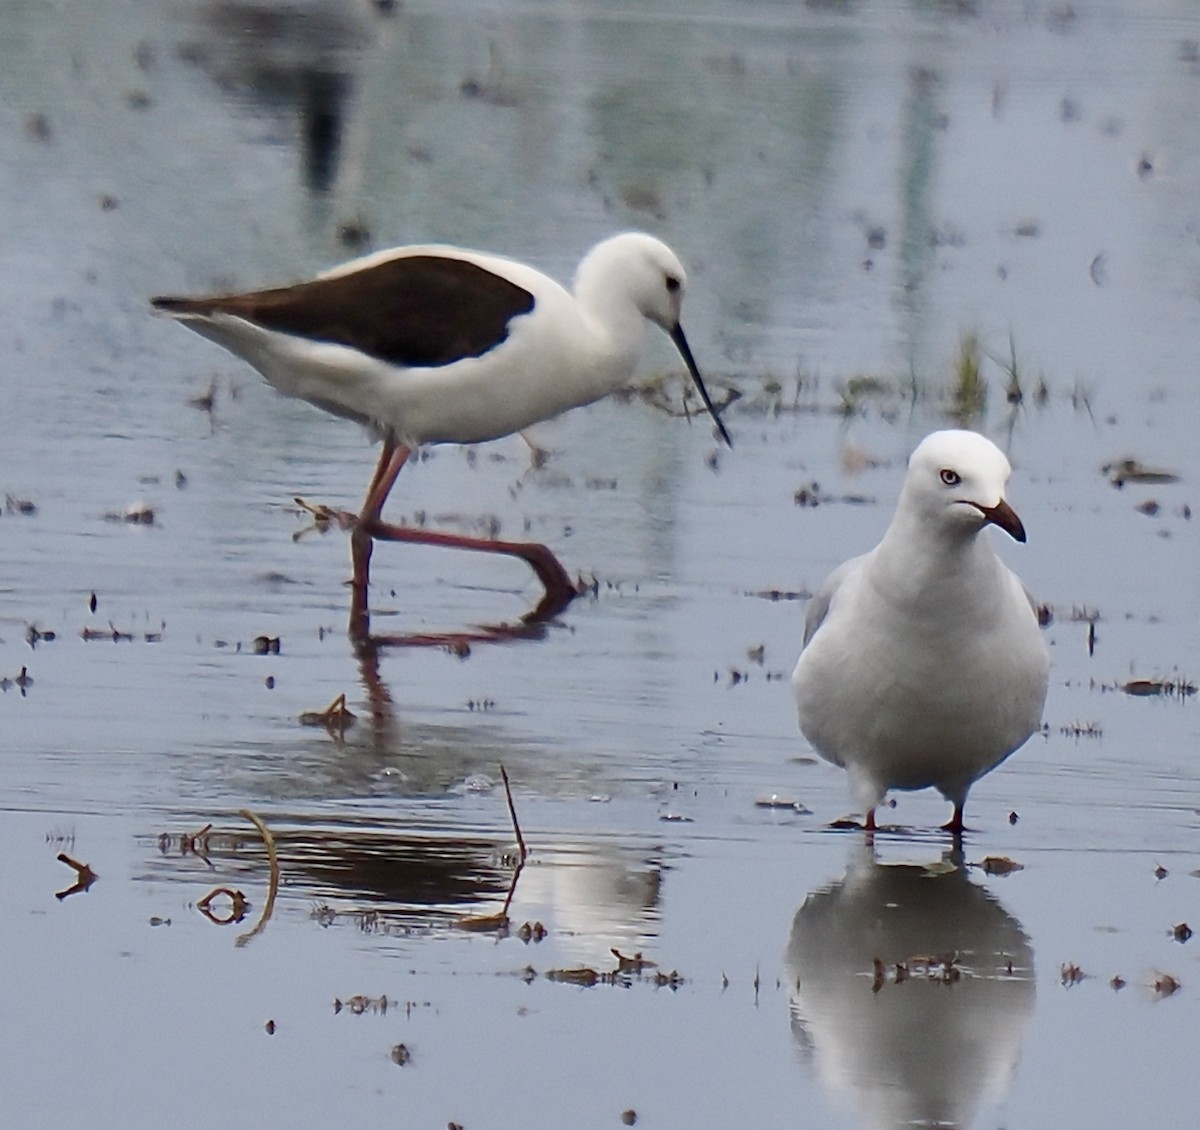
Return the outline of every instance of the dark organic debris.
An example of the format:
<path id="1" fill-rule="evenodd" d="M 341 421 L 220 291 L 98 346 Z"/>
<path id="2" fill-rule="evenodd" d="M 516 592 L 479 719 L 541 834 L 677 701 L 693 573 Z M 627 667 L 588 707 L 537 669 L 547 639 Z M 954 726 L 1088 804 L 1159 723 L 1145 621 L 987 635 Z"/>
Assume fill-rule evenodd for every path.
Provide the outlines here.
<path id="1" fill-rule="evenodd" d="M 322 712 L 303 712 L 298 719 L 303 726 L 322 726 L 334 737 L 344 737 L 345 731 L 356 723 L 358 717 L 350 711 L 346 704 L 346 695 L 342 693 Z"/>
<path id="2" fill-rule="evenodd" d="M 1078 965 L 1072 962 L 1063 964 L 1060 969 L 1060 976 L 1062 985 L 1068 988 L 1076 986 L 1089 976 Z"/>
<path id="3" fill-rule="evenodd" d="M 85 627 L 80 632 L 80 638 L 87 642 L 104 640 L 116 643 L 131 642 L 135 639 L 135 633 L 117 629 L 110 620 L 107 629 L 101 629 Z M 157 643 L 162 641 L 163 631 L 141 632 L 142 641 L 149 643 Z"/>
<path id="4" fill-rule="evenodd" d="M 334 1013 L 338 1014 L 344 1009 L 355 1015 L 362 1015 L 368 1012 L 381 1015 L 386 1015 L 388 1009 L 394 1002 L 389 1001 L 388 996 L 371 997 L 360 993 L 345 1000 L 335 998 L 333 1005 Z"/>
<path id="5" fill-rule="evenodd" d="M 390 1057 L 393 1063 L 402 1067 L 408 1064 L 412 1058 L 411 1053 L 407 1046 L 403 1043 L 399 1043 L 391 1049 Z"/>
<path id="6" fill-rule="evenodd" d="M 533 923 L 525 922 L 517 931 L 518 938 L 525 944 L 534 943 L 540 943 L 547 935 L 547 930 L 539 920 Z"/>
<path id="7" fill-rule="evenodd" d="M 204 916 L 216 925 L 229 925 L 243 920 L 250 904 L 243 892 L 226 886 L 218 886 L 210 891 L 197 902 L 196 907 Z M 219 899 L 228 899 L 228 906 L 214 907 L 213 902 Z"/>
<path id="8" fill-rule="evenodd" d="M 959 963 L 959 954 L 955 952 L 942 954 L 916 954 L 903 961 L 899 961 L 890 967 L 879 957 L 873 959 L 871 992 L 878 993 L 889 983 L 899 986 L 912 978 L 921 977 L 928 981 L 950 986 L 957 983 L 970 974 Z"/>
<path id="9" fill-rule="evenodd" d="M 1153 484 L 1168 484 L 1180 481 L 1180 476 L 1176 473 L 1165 469 L 1151 467 L 1133 458 L 1125 458 L 1104 465 L 1101 469 L 1114 487 L 1121 489 L 1128 483 Z"/>
<path id="10" fill-rule="evenodd" d="M 1120 689 L 1131 696 L 1145 697 L 1160 696 L 1176 696 L 1181 699 L 1197 694 L 1197 686 L 1185 677 L 1176 679 L 1134 679 L 1120 685 Z"/>
<path id="11" fill-rule="evenodd" d="M 630 973 L 639 975 L 647 969 L 657 967 L 657 963 L 648 959 L 645 959 L 640 951 L 632 956 L 623 955 L 616 948 L 612 948 L 610 952 L 618 959 L 617 973 Z"/>
<path id="12" fill-rule="evenodd" d="M 771 589 L 747 593 L 748 595 L 775 602 L 782 601 L 805 600 L 811 599 L 813 594 L 806 589 L 796 590 L 787 590 Z"/>
<path id="13" fill-rule="evenodd" d="M 76 873 L 76 881 L 72 886 L 56 893 L 55 898 L 61 901 L 73 894 L 87 891 L 99 876 L 85 863 L 79 862 L 65 853 L 59 853 L 56 858 L 73 869 Z"/>
<path id="14" fill-rule="evenodd" d="M 804 815 L 811 814 L 811 810 L 806 807 L 803 803 L 791 796 L 770 793 L 758 795 L 754 801 L 755 807 L 770 809 L 780 809 Z"/>
<path id="15" fill-rule="evenodd" d="M 38 643 L 43 641 L 50 642 L 56 640 L 56 632 L 48 629 L 46 630 L 39 629 L 36 625 L 31 624 L 27 627 L 26 634 L 26 641 L 31 648 L 35 648 Z"/>
<path id="16" fill-rule="evenodd" d="M 876 504 L 876 499 L 869 496 L 857 494 L 849 494 L 837 495 L 822 493 L 818 483 L 814 482 L 797 488 L 793 495 L 793 501 L 795 505 L 806 508 L 814 508 L 824 504 L 871 505 Z"/>
<path id="17" fill-rule="evenodd" d="M 988 856 L 983 859 L 980 865 L 986 875 L 1004 876 L 1024 869 L 1025 866 L 1006 857 Z"/>
<path id="18" fill-rule="evenodd" d="M 280 652 L 280 641 L 279 637 L 270 637 L 265 635 L 261 635 L 254 638 L 252 644 L 253 654 L 258 655 L 278 655 Z"/>
<path id="19" fill-rule="evenodd" d="M 1172 975 L 1165 973 L 1158 973 L 1151 984 L 1152 989 L 1159 998 L 1164 998 L 1172 995 L 1182 987 L 1180 981 Z"/>
<path id="20" fill-rule="evenodd" d="M 5 503 L 4 512 L 8 514 L 18 514 L 24 516 L 34 516 L 37 512 L 37 505 L 30 500 L 17 498 L 10 494 L 5 496 Z"/>
<path id="21" fill-rule="evenodd" d="M 1098 722 L 1082 722 L 1078 721 L 1059 728 L 1062 735 L 1078 739 L 1083 738 L 1103 738 L 1103 726 Z"/>
<path id="22" fill-rule="evenodd" d="M 1186 922 L 1182 922 L 1173 926 L 1171 933 L 1174 940 L 1181 943 L 1185 943 L 1193 936 L 1193 932 Z"/>
<path id="23" fill-rule="evenodd" d="M 11 678 L 7 676 L 0 677 L 0 691 L 6 692 L 12 687 L 17 687 L 24 698 L 28 688 L 33 684 L 34 680 L 28 673 L 27 666 L 22 666 L 17 676 Z"/>
<path id="24" fill-rule="evenodd" d="M 149 504 L 140 502 L 131 504 L 122 511 L 109 511 L 104 516 L 106 521 L 123 523 L 131 525 L 151 526 L 155 524 L 155 510 Z"/>

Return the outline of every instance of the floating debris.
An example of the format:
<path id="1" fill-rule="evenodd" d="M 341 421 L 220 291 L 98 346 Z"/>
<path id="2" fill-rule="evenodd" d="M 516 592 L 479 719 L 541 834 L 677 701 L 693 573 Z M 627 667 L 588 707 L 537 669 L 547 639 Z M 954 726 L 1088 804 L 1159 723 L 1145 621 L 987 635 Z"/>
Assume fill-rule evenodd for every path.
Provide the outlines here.
<path id="1" fill-rule="evenodd" d="M 531 924 L 528 922 L 523 923 L 518 929 L 517 934 L 518 938 L 524 943 L 529 945 L 530 942 L 539 943 L 546 937 L 548 932 L 544 926 L 539 920 Z"/>
<path id="2" fill-rule="evenodd" d="M 1179 678 L 1177 679 L 1134 679 L 1119 685 L 1119 689 L 1130 696 L 1143 697 L 1163 696 L 1184 698 L 1197 694 L 1197 686 L 1188 679 Z"/>
<path id="3" fill-rule="evenodd" d="M 632 956 L 623 955 L 615 947 L 609 951 L 617 958 L 618 963 L 617 972 L 639 975 L 647 969 L 657 967 L 657 963 L 649 959 L 645 959 L 640 951 Z"/>
<path id="4" fill-rule="evenodd" d="M 1185 943 L 1193 936 L 1193 932 L 1186 922 L 1182 922 L 1172 927 L 1171 934 L 1174 940 L 1181 943 Z"/>
<path id="5" fill-rule="evenodd" d="M 1110 980 L 1109 985 L 1114 991 L 1118 991 L 1124 988 L 1127 983 L 1120 975 L 1114 975 Z"/>
<path id="6" fill-rule="evenodd" d="M 806 815 L 811 814 L 811 810 L 798 800 L 790 796 L 772 793 L 758 795 L 754 801 L 755 807 L 771 809 L 783 809 Z"/>
<path id="7" fill-rule="evenodd" d="M 635 1126 L 638 1117 L 636 1111 L 632 1108 L 628 1108 L 622 1112 L 620 1117 L 623 1125 L 628 1126 Z"/>
<path id="8" fill-rule="evenodd" d="M 980 865 L 986 875 L 1004 876 L 1024 869 L 1025 866 L 1006 857 L 988 856 L 983 859 Z"/>
<path id="9" fill-rule="evenodd" d="M 1099 722 L 1076 722 L 1069 725 L 1060 727 L 1060 733 L 1065 736 L 1077 738 L 1101 738 L 1103 734 L 1103 728 Z"/>
<path id="10" fill-rule="evenodd" d="M 1164 973 L 1158 973 L 1151 984 L 1152 989 L 1159 998 L 1164 998 L 1174 994 L 1182 987 L 1180 981 L 1172 975 Z"/>
<path id="11" fill-rule="evenodd" d="M 355 1015 L 362 1015 L 368 1012 L 382 1015 L 386 1014 L 391 1003 L 385 994 L 378 997 L 370 997 L 366 995 L 357 994 L 344 1001 L 335 997 L 333 1004 L 334 1013 L 338 1014 L 344 1009 Z"/>
<path id="12" fill-rule="evenodd" d="M 272 1019 L 268 1019 L 263 1026 L 267 1035 L 274 1035 L 276 1031 L 276 1022 Z"/>
<path id="13" fill-rule="evenodd" d="M 28 673 L 27 666 L 22 666 L 16 677 L 0 677 L 0 691 L 6 692 L 12 687 L 17 687 L 20 691 L 22 697 L 24 697 L 28 688 L 33 684 L 34 680 Z"/>
<path id="14" fill-rule="evenodd" d="M 408 1064 L 412 1058 L 411 1053 L 407 1046 L 403 1043 L 399 1043 L 391 1049 L 390 1057 L 393 1063 L 402 1067 Z"/>
<path id="15" fill-rule="evenodd" d="M 123 511 L 109 511 L 104 516 L 106 521 L 145 526 L 155 525 L 156 517 L 154 508 L 145 502 L 139 502 L 128 505 Z"/>
<path id="16" fill-rule="evenodd" d="M 214 376 L 211 380 L 207 390 L 201 394 L 188 399 L 187 404 L 191 407 L 209 414 L 214 410 L 218 388 L 218 379 Z"/>
<path id="17" fill-rule="evenodd" d="M 1156 864 L 1154 871 L 1155 878 L 1160 881 L 1169 875 L 1169 871 L 1160 864 Z"/>
<path id="18" fill-rule="evenodd" d="M 334 736 L 344 736 L 345 731 L 356 723 L 357 717 L 347 708 L 346 695 L 342 693 L 322 712 L 303 712 L 299 717 L 299 724 L 309 726 L 322 726 Z"/>
<path id="19" fill-rule="evenodd" d="M 587 966 L 571 969 L 552 969 L 546 972 L 545 976 L 547 980 L 557 983 L 562 983 L 576 985 L 582 987 L 593 987 L 601 982 L 603 975 Z"/>
<path id="20" fill-rule="evenodd" d="M 56 640 L 56 633 L 52 630 L 41 630 L 35 625 L 31 624 L 27 627 L 26 634 L 26 641 L 31 648 L 35 648 L 38 643 L 43 641 L 50 642 Z"/>
<path id="21" fill-rule="evenodd" d="M 1161 468 L 1153 468 L 1133 458 L 1125 458 L 1104 465 L 1101 470 L 1108 478 L 1110 484 L 1120 490 L 1127 482 L 1156 485 L 1175 483 L 1181 480 L 1177 473 Z"/>
<path id="22" fill-rule="evenodd" d="M 76 873 L 76 882 L 70 887 L 56 893 L 55 898 L 61 901 L 73 894 L 85 892 L 94 884 L 98 877 L 96 873 L 87 864 L 76 860 L 65 853 L 59 853 L 56 857 L 58 861 L 71 867 Z"/>
<path id="23" fill-rule="evenodd" d="M 1060 976 L 1062 985 L 1068 988 L 1076 986 L 1088 977 L 1078 965 L 1072 962 L 1063 964 L 1060 969 Z"/>
<path id="24" fill-rule="evenodd" d="M 813 594 L 806 589 L 796 590 L 787 590 L 772 589 L 751 592 L 746 595 L 768 600 L 773 602 L 807 600 L 811 599 Z"/>
<path id="25" fill-rule="evenodd" d="M 8 493 L 5 497 L 4 512 L 8 514 L 18 514 L 24 516 L 32 516 L 36 514 L 38 509 L 35 503 L 29 500 L 17 498 Z"/>
<path id="26" fill-rule="evenodd" d="M 254 638 L 252 645 L 253 654 L 258 655 L 276 655 L 280 653 L 280 638 L 261 635 Z"/>
<path id="27" fill-rule="evenodd" d="M 242 891 L 220 885 L 209 892 L 197 902 L 196 907 L 204 916 L 216 925 L 227 925 L 243 921 L 250 903 Z M 227 908 L 220 909 L 213 906 L 214 901 L 219 899 L 229 900 Z"/>

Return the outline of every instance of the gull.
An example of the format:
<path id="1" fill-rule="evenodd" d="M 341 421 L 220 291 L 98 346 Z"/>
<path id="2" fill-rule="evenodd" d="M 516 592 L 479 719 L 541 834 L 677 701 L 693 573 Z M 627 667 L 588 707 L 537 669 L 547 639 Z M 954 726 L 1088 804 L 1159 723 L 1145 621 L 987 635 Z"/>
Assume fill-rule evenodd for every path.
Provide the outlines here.
<path id="1" fill-rule="evenodd" d="M 674 342 L 723 441 L 732 444 L 706 389 L 679 320 L 687 278 L 679 259 L 663 242 L 643 232 L 626 232 L 601 241 L 581 260 L 572 292 L 531 266 L 493 254 L 444 245 L 406 245 L 356 259 L 307 282 L 249 293 L 152 299 L 152 305 L 253 365 L 277 391 L 363 425 L 382 442 L 382 452 L 359 515 L 336 515 L 352 527 L 352 637 L 367 636 L 369 565 L 374 538 L 507 553 L 528 561 L 547 591 L 538 611 L 549 615 L 566 605 L 578 591 L 547 546 L 462 536 L 388 525 L 382 521 L 383 506 L 405 461 L 423 444 L 472 444 L 507 436 L 617 391 L 629 381 L 640 359 L 647 322 L 661 327 Z"/>
<path id="2" fill-rule="evenodd" d="M 830 575 L 808 609 L 802 650 L 792 677 L 801 731 L 821 757 L 847 770 L 856 799 L 866 810 L 865 829 L 875 830 L 875 809 L 889 789 L 914 790 L 933 786 L 955 807 L 945 830 L 962 833 L 964 802 L 973 783 L 1006 759 L 1039 728 L 1048 684 L 1048 653 L 1040 633 L 1036 605 L 1018 577 L 1002 563 L 982 530 L 992 524 L 1025 543 L 1025 528 L 1004 495 L 1011 468 L 1004 454 L 985 437 L 966 430 L 945 430 L 928 435 L 912 454 L 895 514 L 881 542 L 870 552 L 845 562 Z"/>

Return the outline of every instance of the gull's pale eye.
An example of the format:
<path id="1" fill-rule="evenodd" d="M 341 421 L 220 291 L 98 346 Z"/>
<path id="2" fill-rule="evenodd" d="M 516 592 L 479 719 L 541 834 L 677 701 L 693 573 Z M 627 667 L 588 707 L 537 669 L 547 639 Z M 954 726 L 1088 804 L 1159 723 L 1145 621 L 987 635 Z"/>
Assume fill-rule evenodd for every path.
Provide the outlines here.
<path id="1" fill-rule="evenodd" d="M 955 471 L 948 468 L 940 470 L 940 480 L 947 486 L 952 487 L 961 484 L 961 476 Z"/>

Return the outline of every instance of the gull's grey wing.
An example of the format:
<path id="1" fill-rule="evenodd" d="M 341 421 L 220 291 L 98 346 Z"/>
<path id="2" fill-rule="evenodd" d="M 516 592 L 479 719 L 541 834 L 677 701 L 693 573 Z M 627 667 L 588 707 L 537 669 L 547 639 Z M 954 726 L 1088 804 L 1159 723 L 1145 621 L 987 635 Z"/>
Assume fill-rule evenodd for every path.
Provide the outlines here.
<path id="1" fill-rule="evenodd" d="M 861 562 L 862 557 L 851 559 L 838 566 L 828 577 L 814 596 L 807 611 L 803 641 L 803 648 L 807 646 L 826 618 L 834 597 L 850 570 Z"/>

